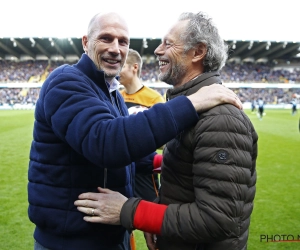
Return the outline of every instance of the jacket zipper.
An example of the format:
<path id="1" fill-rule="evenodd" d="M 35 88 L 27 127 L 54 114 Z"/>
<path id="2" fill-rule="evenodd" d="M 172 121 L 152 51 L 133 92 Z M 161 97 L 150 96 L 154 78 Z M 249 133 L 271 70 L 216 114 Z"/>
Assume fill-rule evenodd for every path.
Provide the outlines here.
<path id="1" fill-rule="evenodd" d="M 130 176 L 129 174 L 130 178 L 130 184 L 132 188 L 133 186 L 133 182 L 132 169 L 132 164 L 129 165 Z M 119 103 L 117 97 L 117 93 L 115 96 L 116 104 L 115 104 L 117 107 L 121 115 L 122 116 L 123 116 L 123 112 L 122 114 Z M 134 193 L 133 188 L 132 189 L 132 196 Z"/>
<path id="2" fill-rule="evenodd" d="M 117 108 L 121 116 L 123 116 L 123 113 L 122 113 L 118 102 L 117 95 L 115 95 L 115 98 L 113 98 L 111 97 L 112 100 L 116 100 L 116 102 L 112 101 L 113 105 L 115 105 Z M 111 92 L 110 94 L 112 95 Z"/>
<path id="3" fill-rule="evenodd" d="M 117 94 L 115 94 L 115 98 L 113 98 L 111 93 L 110 92 L 110 97 L 112 101 L 113 105 L 115 105 L 118 109 L 121 116 L 123 116 L 123 112 L 122 114 L 119 103 L 117 98 Z M 130 180 L 129 182 L 131 186 L 132 187 L 133 187 L 133 183 L 132 168 L 132 164 L 130 164 L 129 166 L 128 164 L 130 173 L 129 177 L 130 175 Z M 134 192 L 132 188 L 132 196 Z M 115 101 L 115 102 L 113 101 L 114 99 Z"/>
<path id="4" fill-rule="evenodd" d="M 106 188 L 107 184 L 107 173 L 108 169 L 106 168 L 104 168 L 104 176 L 103 183 L 103 187 Z M 110 92 L 108 87 L 107 86 L 108 93 L 109 91 L 110 100 L 113 106 L 114 106 L 114 103 L 111 92 Z"/>
<path id="5" fill-rule="evenodd" d="M 104 181 L 103 188 L 106 188 L 107 180 L 107 168 L 104 168 L 104 179 L 103 183 Z"/>
<path id="6" fill-rule="evenodd" d="M 114 107 L 115 105 L 118 110 L 121 116 L 123 116 L 123 112 L 122 114 L 117 98 L 117 94 L 115 98 L 113 97 L 111 92 L 110 92 L 108 88 L 109 93 L 111 102 Z M 107 168 L 104 168 L 104 188 L 106 188 L 107 182 Z M 130 165 L 130 184 L 132 187 L 132 167 L 130 163 L 129 167 Z M 114 101 L 115 99 L 116 101 L 116 102 Z M 132 192 L 133 194 L 133 189 Z"/>

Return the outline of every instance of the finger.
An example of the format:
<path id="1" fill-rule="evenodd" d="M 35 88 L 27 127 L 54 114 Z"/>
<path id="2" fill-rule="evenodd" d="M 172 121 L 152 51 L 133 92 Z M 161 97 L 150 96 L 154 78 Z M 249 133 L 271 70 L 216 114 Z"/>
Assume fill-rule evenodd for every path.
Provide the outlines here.
<path id="1" fill-rule="evenodd" d="M 235 106 L 237 106 L 241 109 L 243 109 L 243 105 L 241 101 L 237 95 L 233 92 L 234 94 L 234 102 L 236 103 Z"/>
<path id="2" fill-rule="evenodd" d="M 225 103 L 228 103 L 226 102 L 230 103 L 235 106 L 239 109 L 241 110 L 243 109 L 243 105 L 239 98 L 236 96 L 232 97 L 227 98 L 229 99 L 225 99 Z"/>
<path id="3" fill-rule="evenodd" d="M 98 216 L 98 214 L 99 214 L 97 209 L 92 207 L 83 207 L 79 206 L 78 208 L 77 206 L 77 210 L 90 216 Z"/>
<path id="4" fill-rule="evenodd" d="M 96 201 L 88 200 L 76 200 L 74 203 L 75 206 L 80 207 L 78 206 L 83 207 L 91 208 L 96 207 L 97 207 L 97 203 L 94 202 Z"/>
<path id="5" fill-rule="evenodd" d="M 97 201 L 99 199 L 99 195 L 102 195 L 98 193 L 83 193 L 79 195 L 78 198 L 80 199 L 93 200 Z"/>
<path id="6" fill-rule="evenodd" d="M 98 187 L 99 188 L 97 188 L 100 193 L 104 193 L 108 194 L 111 193 L 115 193 L 115 191 L 110 190 L 110 189 Z"/>
<path id="7" fill-rule="evenodd" d="M 84 221 L 88 222 L 97 223 L 105 223 L 105 222 L 102 217 L 96 216 L 85 216 L 83 217 Z"/>
<path id="8" fill-rule="evenodd" d="M 91 208 L 83 207 L 84 206 L 79 206 L 78 205 L 77 210 L 81 212 L 89 215 L 93 213 L 92 212 Z"/>
<path id="9" fill-rule="evenodd" d="M 243 104 L 238 97 L 239 96 L 236 96 L 238 104 L 239 104 L 241 110 L 243 110 Z"/>
<path id="10" fill-rule="evenodd" d="M 76 200 L 74 203 L 75 206 L 87 207 L 88 205 L 88 201 L 86 200 Z"/>
<path id="11" fill-rule="evenodd" d="M 115 225 L 119 225 L 121 224 L 114 221 L 109 217 L 99 215 L 97 216 L 84 216 L 83 219 L 87 222 L 97 223 L 108 224 Z"/>
<path id="12" fill-rule="evenodd" d="M 217 84 L 215 83 L 211 85 L 212 87 L 212 91 L 221 93 L 222 94 L 227 95 L 233 97 L 237 95 L 230 89 L 224 85 L 220 84 Z M 208 88 L 209 87 L 211 86 L 204 86 Z"/>
<path id="13" fill-rule="evenodd" d="M 221 85 L 225 87 L 227 91 L 226 90 L 226 94 L 228 94 L 228 100 L 226 97 L 224 101 L 227 102 L 231 103 L 235 106 L 240 109 L 243 109 L 243 105 L 241 101 L 235 92 L 230 89 L 223 85 Z"/>

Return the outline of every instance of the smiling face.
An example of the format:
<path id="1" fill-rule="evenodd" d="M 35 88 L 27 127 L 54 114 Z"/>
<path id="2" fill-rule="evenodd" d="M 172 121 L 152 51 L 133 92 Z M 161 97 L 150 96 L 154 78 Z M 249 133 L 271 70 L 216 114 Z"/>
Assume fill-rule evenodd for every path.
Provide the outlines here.
<path id="1" fill-rule="evenodd" d="M 159 78 L 160 80 L 176 87 L 182 85 L 190 80 L 199 74 L 199 72 L 195 72 L 193 63 L 195 50 L 191 49 L 185 53 L 184 48 L 184 42 L 180 39 L 180 35 L 184 32 L 190 20 L 184 20 L 182 21 L 178 21 L 169 31 L 165 36 L 160 45 L 156 49 L 154 53 L 157 57 L 159 61 L 159 67 L 160 71 Z"/>
<path id="2" fill-rule="evenodd" d="M 95 64 L 98 69 L 104 71 L 106 79 L 109 80 L 113 79 L 117 75 L 118 75 L 122 68 L 126 59 L 129 48 L 129 32 L 125 21 L 120 16 L 115 13 L 107 13 L 109 14 L 100 15 L 95 18 L 91 23 L 89 27 L 89 34 L 83 37 L 82 41 L 85 52 L 92 60 Z"/>

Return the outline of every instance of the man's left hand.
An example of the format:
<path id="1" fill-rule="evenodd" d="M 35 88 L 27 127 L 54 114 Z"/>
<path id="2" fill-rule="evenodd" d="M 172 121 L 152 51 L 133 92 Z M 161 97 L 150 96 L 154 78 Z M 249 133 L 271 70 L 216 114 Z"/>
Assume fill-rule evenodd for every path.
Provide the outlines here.
<path id="1" fill-rule="evenodd" d="M 127 200 L 127 198 L 118 192 L 113 191 L 109 189 L 105 189 L 98 187 L 99 193 L 84 193 L 79 195 L 78 199 L 74 203 L 78 210 L 88 215 L 89 216 L 84 216 L 84 220 L 88 222 L 108 224 L 115 225 L 120 225 L 120 213 L 123 205 Z"/>

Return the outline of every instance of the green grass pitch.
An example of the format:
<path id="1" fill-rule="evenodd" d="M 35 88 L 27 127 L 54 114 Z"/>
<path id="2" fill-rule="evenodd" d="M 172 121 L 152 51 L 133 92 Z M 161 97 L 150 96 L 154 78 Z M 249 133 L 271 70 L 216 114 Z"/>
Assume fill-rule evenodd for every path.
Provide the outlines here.
<path id="1" fill-rule="evenodd" d="M 289 240 L 293 236 L 296 241 L 300 235 L 300 135 L 298 125 L 300 115 L 291 116 L 291 110 L 266 110 L 266 114 L 261 121 L 249 110 L 245 110 L 252 121 L 259 135 L 257 167 L 258 178 L 257 183 L 257 190 L 251 222 L 248 250 L 300 249 L 300 242 L 267 242 L 263 239 L 264 235 L 278 240 L 279 235 L 290 235 Z M 13 110 L 9 111 L 0 111 L 0 198 L 1 202 L 0 217 L 0 250 L 26 250 L 33 249 L 33 240 L 32 235 L 34 227 L 27 217 L 27 175 L 29 150 L 32 137 L 33 111 L 25 110 Z M 134 231 L 138 250 L 147 250 L 141 231 Z"/>

